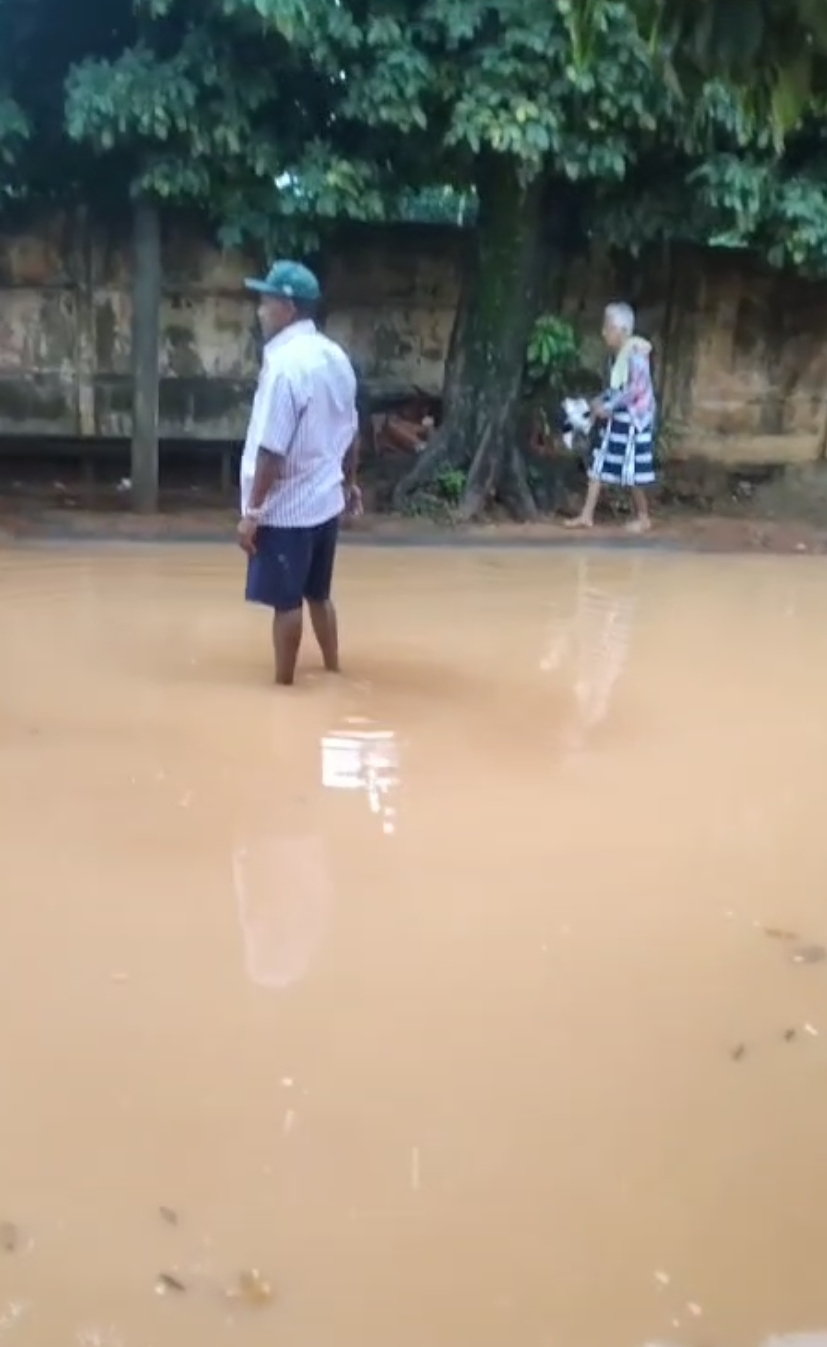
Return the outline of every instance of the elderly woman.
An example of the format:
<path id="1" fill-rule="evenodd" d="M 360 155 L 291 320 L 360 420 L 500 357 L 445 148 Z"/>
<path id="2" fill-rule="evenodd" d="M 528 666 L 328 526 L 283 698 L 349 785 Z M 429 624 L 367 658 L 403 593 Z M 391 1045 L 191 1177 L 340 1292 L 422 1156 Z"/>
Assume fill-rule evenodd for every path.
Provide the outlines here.
<path id="1" fill-rule="evenodd" d="M 627 526 L 632 533 L 646 532 L 651 526 L 645 489 L 655 483 L 653 447 L 656 404 L 651 371 L 651 345 L 635 333 L 635 311 L 626 303 L 614 303 L 606 308 L 602 336 L 612 355 L 609 388 L 591 405 L 594 418 L 605 423 L 600 443 L 593 456 L 586 499 L 581 515 L 566 522 L 571 528 L 591 528 L 602 485 L 618 486 L 630 489 L 636 510 L 636 518 Z"/>

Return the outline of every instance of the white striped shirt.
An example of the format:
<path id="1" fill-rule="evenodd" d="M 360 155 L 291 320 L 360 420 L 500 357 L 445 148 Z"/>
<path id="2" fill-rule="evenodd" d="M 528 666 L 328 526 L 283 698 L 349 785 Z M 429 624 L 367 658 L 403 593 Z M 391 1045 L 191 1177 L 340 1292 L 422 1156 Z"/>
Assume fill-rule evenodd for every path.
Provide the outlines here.
<path id="1" fill-rule="evenodd" d="M 320 333 L 312 321 L 302 320 L 289 325 L 267 343 L 243 452 L 240 477 L 242 515 L 248 510 L 259 449 L 275 454 L 282 460 L 282 473 L 262 506 L 261 524 L 280 527 L 313 527 L 341 514 L 344 508 L 343 460 L 357 433 L 356 376 L 344 349 Z"/>

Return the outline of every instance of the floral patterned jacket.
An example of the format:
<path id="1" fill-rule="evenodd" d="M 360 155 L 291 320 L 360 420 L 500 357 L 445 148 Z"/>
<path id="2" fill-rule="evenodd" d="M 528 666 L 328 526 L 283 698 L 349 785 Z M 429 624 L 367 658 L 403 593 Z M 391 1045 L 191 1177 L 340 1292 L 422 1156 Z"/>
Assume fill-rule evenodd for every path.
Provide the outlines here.
<path id="1" fill-rule="evenodd" d="M 600 399 L 605 409 L 611 416 L 618 412 L 627 412 L 637 429 L 647 429 L 654 422 L 656 411 L 656 401 L 651 368 L 651 345 L 642 338 L 632 337 L 621 350 L 613 363 L 610 379 L 610 386 Z"/>

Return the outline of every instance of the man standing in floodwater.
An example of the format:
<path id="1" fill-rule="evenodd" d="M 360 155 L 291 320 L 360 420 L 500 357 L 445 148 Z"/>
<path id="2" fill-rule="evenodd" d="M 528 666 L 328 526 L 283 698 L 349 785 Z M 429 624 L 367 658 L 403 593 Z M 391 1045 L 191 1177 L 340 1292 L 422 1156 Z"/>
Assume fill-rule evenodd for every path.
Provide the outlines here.
<path id="1" fill-rule="evenodd" d="M 278 261 L 264 280 L 247 279 L 246 287 L 259 296 L 258 315 L 265 343 L 262 366 L 241 462 L 241 517 L 238 527 L 239 542 L 248 557 L 246 600 L 272 608 L 276 684 L 293 685 L 303 626 L 303 606 L 306 602 L 326 671 L 339 671 L 338 628 L 331 592 L 340 517 L 346 508 L 358 514 L 362 504 L 356 481 L 358 444 L 357 385 L 354 369 L 342 348 L 318 331 L 315 320 L 322 297 L 318 280 L 308 268 L 294 261 Z"/>

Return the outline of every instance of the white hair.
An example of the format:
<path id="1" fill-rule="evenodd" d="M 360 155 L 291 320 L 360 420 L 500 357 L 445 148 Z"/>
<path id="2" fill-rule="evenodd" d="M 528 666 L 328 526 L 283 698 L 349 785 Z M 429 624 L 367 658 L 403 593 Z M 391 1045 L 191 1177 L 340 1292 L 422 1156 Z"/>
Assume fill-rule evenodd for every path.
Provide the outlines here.
<path id="1" fill-rule="evenodd" d="M 628 304 L 623 302 L 610 303 L 605 310 L 605 316 L 612 325 L 621 332 L 631 337 L 635 331 L 636 319 L 635 310 Z"/>

